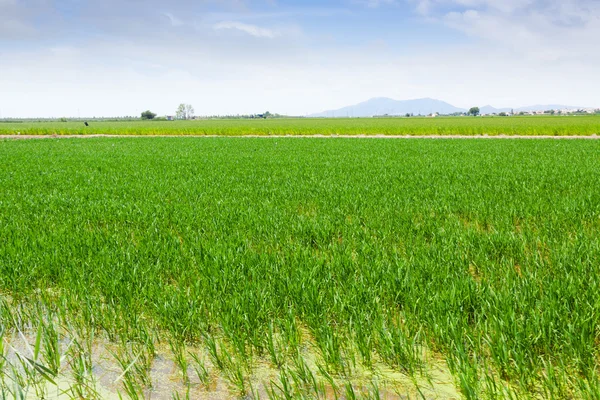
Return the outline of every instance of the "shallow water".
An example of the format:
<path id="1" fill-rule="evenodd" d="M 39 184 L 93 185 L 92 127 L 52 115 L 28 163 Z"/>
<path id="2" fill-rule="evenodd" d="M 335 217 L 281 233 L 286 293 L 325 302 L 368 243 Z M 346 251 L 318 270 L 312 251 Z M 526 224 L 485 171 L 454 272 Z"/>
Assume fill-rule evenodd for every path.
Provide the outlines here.
<path id="1" fill-rule="evenodd" d="M 461 397 L 454 384 L 454 380 L 443 361 L 430 357 L 423 375 L 413 378 L 380 364 L 371 369 L 354 368 L 350 377 L 334 377 L 337 391 L 321 376 L 317 373 L 317 356 L 308 349 L 304 349 L 302 356 L 309 368 L 317 378 L 322 389 L 319 397 L 327 399 L 345 398 L 346 382 L 350 381 L 354 390 L 359 398 L 362 394 L 373 393 L 373 387 L 377 386 L 381 399 L 405 399 L 418 397 L 430 399 L 457 399 Z M 153 357 L 148 375 L 152 383 L 151 387 L 143 389 L 142 397 L 148 399 L 172 399 L 175 393 L 182 398 L 199 399 L 232 399 L 241 398 L 239 391 L 212 365 L 206 352 L 199 348 L 187 348 L 187 352 L 195 352 L 202 359 L 206 360 L 205 365 L 209 373 L 208 385 L 201 383 L 191 364 L 188 369 L 189 386 L 184 384 L 180 370 L 174 361 L 174 356 L 168 346 L 157 347 L 157 354 Z M 124 399 L 128 397 L 124 388 L 123 370 L 113 355 L 119 353 L 119 346 L 103 339 L 96 339 L 91 347 L 92 372 L 88 376 L 89 386 L 93 388 L 95 395 L 88 391 L 85 398 L 118 399 L 120 393 Z M 55 385 L 46 381 L 37 373 L 40 382 L 35 389 L 32 379 L 28 380 L 29 386 L 22 387 L 25 398 L 36 399 L 43 396 L 48 399 L 71 399 L 77 385 L 74 377 L 73 358 L 66 355 L 72 347 L 72 342 L 65 338 L 61 342 L 62 360 L 59 375 L 54 379 Z M 253 365 L 251 373 L 245 376 L 245 386 L 249 389 L 245 398 L 269 398 L 269 390 L 281 385 L 279 378 L 281 371 L 273 367 L 265 360 L 256 360 Z M 33 349 L 35 345 L 35 335 L 14 334 L 3 339 L 7 350 L 6 359 L 22 376 L 26 375 L 17 353 L 24 357 L 33 358 Z M 5 366 L 4 387 L 14 386 L 10 377 L 10 368 Z M 41 353 L 37 362 L 44 365 Z M 141 362 L 138 357 L 133 364 Z"/>

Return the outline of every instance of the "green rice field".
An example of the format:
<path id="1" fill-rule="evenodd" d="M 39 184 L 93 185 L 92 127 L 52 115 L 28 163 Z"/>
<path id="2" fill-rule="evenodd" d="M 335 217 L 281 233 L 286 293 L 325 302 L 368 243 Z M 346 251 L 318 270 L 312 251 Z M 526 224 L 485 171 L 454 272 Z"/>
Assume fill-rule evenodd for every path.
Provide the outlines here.
<path id="1" fill-rule="evenodd" d="M 265 398 L 311 398 L 600 399 L 600 140 L 360 140 L 348 138 L 117 138 L 0 140 L 0 398 Z M 473 125 L 463 125 L 462 119 L 352 120 L 348 133 L 408 133 L 406 123 L 421 127 L 412 133 L 508 133 L 593 134 L 600 125 L 598 116 L 513 119 L 469 119 Z M 90 127 L 93 133 L 233 134 L 251 123 L 257 134 L 339 133 L 339 120 L 250 121 L 246 122 L 105 123 Z M 85 133 L 78 123 L 36 124 L 22 124 L 24 134 Z M 16 124 L 0 124 L 0 131 L 14 133 Z"/>
<path id="2" fill-rule="evenodd" d="M 212 135 L 229 136 L 252 135 L 424 135 L 549 135 L 553 136 L 590 135 L 600 135 L 600 115 L 547 116 L 483 117 L 392 118 L 284 119 L 252 120 L 237 119 L 225 120 L 159 121 L 136 121 L 102 122 L 90 121 L 87 128 L 82 121 L 70 122 L 16 122 L 0 123 L 0 135 L 75 135 L 98 134 L 139 135 Z"/>

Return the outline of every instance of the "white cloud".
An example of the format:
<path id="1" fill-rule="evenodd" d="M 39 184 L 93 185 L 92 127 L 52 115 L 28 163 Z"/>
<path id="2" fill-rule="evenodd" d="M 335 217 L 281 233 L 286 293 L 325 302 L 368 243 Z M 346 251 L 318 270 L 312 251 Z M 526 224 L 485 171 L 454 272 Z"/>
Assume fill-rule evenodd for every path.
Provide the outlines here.
<path id="1" fill-rule="evenodd" d="M 353 3 L 362 5 L 371 8 L 377 8 L 383 5 L 391 5 L 398 4 L 398 0 L 353 0 Z"/>
<path id="2" fill-rule="evenodd" d="M 400 99 L 428 97 L 438 98 L 464 108 L 491 103 L 499 107 L 515 107 L 533 104 L 562 103 L 586 106 L 599 106 L 596 93 L 600 92 L 600 80 L 594 79 L 595 65 L 578 63 L 550 64 L 533 59 L 527 60 L 515 58 L 510 52 L 487 46 L 456 46 L 437 52 L 417 51 L 402 56 L 392 55 L 388 49 L 382 51 L 375 46 L 360 48 L 311 50 L 299 48 L 270 47 L 278 41 L 266 42 L 259 53 L 253 49 L 245 50 L 247 43 L 237 41 L 208 48 L 201 42 L 191 48 L 133 44 L 91 43 L 94 52 L 85 57 L 69 56 L 76 54 L 73 49 L 59 49 L 13 54 L 0 64 L 0 108 L 4 116 L 74 116 L 79 111 L 82 116 L 136 115 L 148 108 L 160 114 L 173 113 L 176 105 L 184 101 L 195 106 L 198 115 L 249 113 L 265 111 L 302 115 L 360 102 L 372 97 L 385 96 Z M 157 50 L 161 55 L 159 62 L 156 58 Z"/>
<path id="3" fill-rule="evenodd" d="M 417 12 L 433 20 L 460 31 L 472 37 L 480 39 L 492 46 L 497 46 L 514 51 L 525 57 L 531 57 L 547 61 L 588 57 L 599 59 L 600 45 L 597 38 L 600 33 L 600 4 L 593 0 L 548 0 L 541 2 L 530 0 L 408 0 L 414 5 Z"/>
<path id="4" fill-rule="evenodd" d="M 13 22 L 11 37 L 0 33 L 0 108 L 3 116 L 74 116 L 79 108 L 82 116 L 136 115 L 149 108 L 160 114 L 172 114 L 178 103 L 185 102 L 194 105 L 199 115 L 249 113 L 266 111 L 302 115 L 352 104 L 374 97 L 386 96 L 400 99 L 430 97 L 442 99 L 461 107 L 489 104 L 500 107 L 517 107 L 531 104 L 558 103 L 599 107 L 600 80 L 597 73 L 600 57 L 597 40 L 600 35 L 599 13 L 595 0 L 500 1 L 486 0 L 407 0 L 415 10 L 422 6 L 426 21 L 440 24 L 416 46 L 401 46 L 384 36 L 382 42 L 372 35 L 360 45 L 363 31 L 344 39 L 339 33 L 346 16 L 335 9 L 291 8 L 280 5 L 255 10 L 231 0 L 227 8 L 207 7 L 191 12 L 189 3 L 175 1 L 169 4 L 170 17 L 155 10 L 164 10 L 157 0 L 147 0 L 156 6 L 135 13 L 137 1 L 122 2 L 124 9 L 119 8 L 117 0 L 92 3 L 98 8 L 83 8 L 81 20 L 71 21 L 67 32 L 60 16 L 47 9 L 41 15 L 36 7 L 21 8 L 23 2 L 17 2 L 15 10 L 2 9 L 0 21 L 15 20 L 35 27 L 37 32 L 21 46 L 16 40 L 18 28 Z M 368 19 L 361 21 L 367 28 L 379 24 L 374 15 L 356 7 L 351 12 L 352 21 L 368 13 Z M 460 43 L 450 43 L 444 35 L 453 30 L 465 34 Z M 40 15 L 49 16 L 43 24 L 33 25 Z M 400 25 L 396 34 L 410 32 Z M 389 12 L 402 12 L 399 7 L 389 7 Z M 76 36 L 78 29 L 86 31 L 87 35 Z M 47 4 L 49 0 L 29 0 Z M 184 24 L 173 30 L 178 20 Z"/>
<path id="5" fill-rule="evenodd" d="M 56 46 L 48 48 L 50 49 L 47 50 L 54 56 L 62 58 L 73 58 L 78 57 L 82 54 L 80 50 L 74 47 L 70 46 Z"/>
<path id="6" fill-rule="evenodd" d="M 415 4 L 418 11 L 424 14 L 428 14 L 434 12 L 439 8 L 455 7 L 472 8 L 480 8 L 500 10 L 506 12 L 512 12 L 519 9 L 525 8 L 533 4 L 535 0 L 407 0 L 411 3 Z"/>
<path id="7" fill-rule="evenodd" d="M 31 25 L 23 21 L 16 19 L 0 19 L 0 39 L 16 39 L 24 37 L 30 36 L 35 33 L 35 28 Z"/>
<path id="8" fill-rule="evenodd" d="M 267 28 L 260 27 L 256 25 L 249 24 L 236 21 L 223 21 L 212 26 L 216 30 L 237 30 L 245 33 L 255 37 L 264 38 L 269 38 L 271 39 L 279 36 L 279 33 Z"/>
<path id="9" fill-rule="evenodd" d="M 169 19 L 169 23 L 170 22 L 172 26 L 177 27 L 184 25 L 184 22 L 176 17 L 172 14 L 167 12 L 168 13 L 163 13 L 164 16 Z"/>

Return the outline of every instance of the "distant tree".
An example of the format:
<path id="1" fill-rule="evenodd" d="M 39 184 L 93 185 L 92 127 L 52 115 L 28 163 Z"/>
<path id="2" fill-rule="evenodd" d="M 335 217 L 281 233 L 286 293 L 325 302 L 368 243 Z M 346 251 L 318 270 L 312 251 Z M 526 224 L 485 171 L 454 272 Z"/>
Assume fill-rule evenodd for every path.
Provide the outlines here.
<path id="1" fill-rule="evenodd" d="M 63 117 L 58 121 L 63 122 L 67 122 L 68 121 L 67 118 Z"/>
<path id="2" fill-rule="evenodd" d="M 469 111 L 469 115 L 476 116 L 478 116 L 480 114 L 480 110 L 479 107 L 471 107 Z"/>
<path id="3" fill-rule="evenodd" d="M 514 109 L 511 109 L 510 115 L 514 115 L 515 113 L 514 114 Z"/>
<path id="4" fill-rule="evenodd" d="M 505 112 L 501 112 L 499 115 L 499 116 L 504 117 L 508 116 L 509 115 Z"/>
<path id="5" fill-rule="evenodd" d="M 179 105 L 176 111 L 176 118 L 179 119 L 185 119 L 185 103 L 184 105 L 183 103 Z"/>
<path id="6" fill-rule="evenodd" d="M 412 116 L 411 115 L 410 113 L 406 113 L 405 116 L 406 117 L 408 118 Z"/>
<path id="7" fill-rule="evenodd" d="M 149 110 L 148 110 L 141 113 L 141 118 L 144 120 L 150 120 L 155 118 L 157 114 L 153 113 Z"/>
<path id="8" fill-rule="evenodd" d="M 519 115 L 520 116 L 524 116 L 525 114 L 523 111 L 519 112 L 518 116 Z"/>
<path id="9" fill-rule="evenodd" d="M 183 103 L 179 105 L 177 109 L 176 114 L 177 119 L 182 119 L 186 120 L 192 118 L 194 115 L 194 109 L 191 105 Z"/>
<path id="10" fill-rule="evenodd" d="M 187 118 L 189 119 L 194 117 L 195 111 L 193 107 L 191 105 L 187 104 L 186 106 L 186 110 Z"/>
<path id="11" fill-rule="evenodd" d="M 265 119 L 273 116 L 272 115 L 269 111 L 268 111 L 266 111 L 263 115 Z"/>

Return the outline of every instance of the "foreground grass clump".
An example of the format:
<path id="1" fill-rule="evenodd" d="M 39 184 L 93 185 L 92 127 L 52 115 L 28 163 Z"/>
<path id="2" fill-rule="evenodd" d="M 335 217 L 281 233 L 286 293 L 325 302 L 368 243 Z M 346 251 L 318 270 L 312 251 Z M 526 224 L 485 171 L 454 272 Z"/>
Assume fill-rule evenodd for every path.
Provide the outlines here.
<path id="1" fill-rule="evenodd" d="M 130 121 L 108 122 L 90 121 L 90 126 L 86 127 L 82 122 L 22 122 L 0 123 L 0 134 L 13 135 L 76 135 L 97 134 L 130 135 L 207 135 L 230 136 L 257 135 L 261 136 L 278 135 L 406 135 L 414 136 L 431 135 L 526 135 L 535 136 L 542 135 L 561 136 L 584 135 L 600 135 L 600 115 L 578 115 L 576 116 L 526 116 L 504 117 L 450 117 L 428 118 L 423 117 L 403 118 L 350 118 L 316 119 L 312 118 L 292 119 L 245 120 L 239 119 L 227 120 L 161 121 Z"/>
<path id="2" fill-rule="evenodd" d="M 447 368 L 459 393 L 468 399 L 525 396 L 549 398 L 598 398 L 600 323 L 600 141 L 427 141 L 216 138 L 103 139 L 0 142 L 0 337 L 0 385 L 6 395 L 31 394 L 48 396 L 66 386 L 72 398 L 104 397 L 103 390 L 115 390 L 134 399 L 160 389 L 156 365 L 173 364 L 178 372 L 177 396 L 224 389 L 232 396 L 271 397 L 380 397 L 385 392 L 436 391 L 436 371 Z M 112 357 L 115 376 L 105 383 L 99 350 Z"/>

